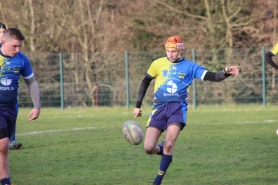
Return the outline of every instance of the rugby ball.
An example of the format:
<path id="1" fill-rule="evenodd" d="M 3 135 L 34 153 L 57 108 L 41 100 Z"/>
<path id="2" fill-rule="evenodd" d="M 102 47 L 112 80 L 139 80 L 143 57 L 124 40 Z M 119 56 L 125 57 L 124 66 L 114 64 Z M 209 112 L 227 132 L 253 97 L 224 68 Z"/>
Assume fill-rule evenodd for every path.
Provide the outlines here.
<path id="1" fill-rule="evenodd" d="M 130 144 L 134 145 L 138 145 L 143 141 L 144 137 L 144 133 L 142 127 L 136 122 L 132 120 L 129 120 L 124 123 L 122 128 L 122 132 L 125 138 Z"/>

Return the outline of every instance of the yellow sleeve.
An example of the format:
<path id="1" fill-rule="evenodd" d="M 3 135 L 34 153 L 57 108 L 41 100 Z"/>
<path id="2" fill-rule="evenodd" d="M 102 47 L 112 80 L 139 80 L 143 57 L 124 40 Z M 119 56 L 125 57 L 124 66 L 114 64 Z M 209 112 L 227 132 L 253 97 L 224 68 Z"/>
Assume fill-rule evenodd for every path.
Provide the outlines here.
<path id="1" fill-rule="evenodd" d="M 156 62 L 153 62 L 149 68 L 147 72 L 147 75 L 148 73 L 151 77 L 155 78 L 157 75 L 157 70 L 156 72 L 157 67 L 156 66 Z"/>
<path id="2" fill-rule="evenodd" d="M 171 62 L 168 61 L 166 57 L 165 57 L 157 59 L 153 62 L 152 63 L 150 67 L 147 72 L 148 74 L 154 78 L 158 77 L 156 76 L 161 76 L 161 73 L 162 75 L 164 70 L 164 73 L 169 70 L 169 66 L 171 65 Z"/>
<path id="3" fill-rule="evenodd" d="M 278 53 L 278 43 L 276 43 L 276 44 L 270 51 L 275 55 L 277 55 Z"/>

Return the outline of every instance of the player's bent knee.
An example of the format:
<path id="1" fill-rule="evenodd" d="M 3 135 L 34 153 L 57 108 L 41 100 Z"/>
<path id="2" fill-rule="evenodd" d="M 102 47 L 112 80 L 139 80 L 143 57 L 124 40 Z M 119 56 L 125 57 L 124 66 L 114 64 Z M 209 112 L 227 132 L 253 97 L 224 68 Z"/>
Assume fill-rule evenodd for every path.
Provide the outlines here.
<path id="1" fill-rule="evenodd" d="M 153 154 L 154 153 L 155 145 L 154 147 L 144 146 L 144 151 L 145 149 L 146 154 Z"/>

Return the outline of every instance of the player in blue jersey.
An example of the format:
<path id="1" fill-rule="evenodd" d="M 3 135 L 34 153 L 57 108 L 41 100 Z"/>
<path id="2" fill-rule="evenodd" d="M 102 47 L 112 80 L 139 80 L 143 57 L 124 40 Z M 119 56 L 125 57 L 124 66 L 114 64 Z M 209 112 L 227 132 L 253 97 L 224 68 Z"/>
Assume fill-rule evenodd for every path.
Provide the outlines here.
<path id="1" fill-rule="evenodd" d="M 278 70 L 278 65 L 275 63 L 274 62 L 272 58 L 274 56 L 278 54 L 278 43 L 276 43 L 272 48 L 272 49 L 265 54 L 265 59 L 267 63 L 271 65 L 271 66 L 277 70 Z"/>
<path id="2" fill-rule="evenodd" d="M 16 125 L 15 123 L 14 128 L 12 128 L 13 131 L 11 136 L 10 138 L 9 145 L 9 149 L 12 150 L 16 150 L 21 148 L 22 146 L 22 144 L 16 141 L 15 137 L 16 133 Z M 5 24 L 0 22 L 0 41 L 2 40 L 3 34 L 6 29 L 6 28 Z M 18 109 L 19 107 L 17 102 L 15 106 L 16 108 L 17 114 L 18 116 Z M 0 43 L 0 48 L 2 45 L 2 43 Z"/>
<path id="3" fill-rule="evenodd" d="M 147 128 L 145 137 L 144 148 L 147 154 L 157 154 L 162 155 L 159 169 L 153 184 L 156 185 L 161 184 L 163 178 L 171 162 L 175 143 L 178 137 L 180 132 L 186 124 L 188 97 L 188 88 L 191 84 L 194 78 L 200 79 L 204 81 L 220 82 L 221 81 L 232 75 L 238 75 L 239 71 L 237 66 L 230 66 L 218 72 L 210 72 L 205 68 L 195 63 L 188 60 L 183 57 L 184 48 L 184 44 L 181 38 L 177 36 L 172 36 L 165 42 L 165 48 L 167 57 L 160 58 L 152 62 L 152 63 L 148 70 L 146 75 L 142 82 L 138 93 L 136 105 L 134 111 L 134 116 L 138 117 L 142 115 L 141 108 L 142 102 L 151 81 L 151 80 L 155 78 L 154 96 L 154 105 L 147 124 Z M 158 140 L 164 130 L 167 131 L 163 142 L 157 144 Z"/>
<path id="4" fill-rule="evenodd" d="M 22 76 L 28 88 L 34 107 L 28 115 L 28 122 L 36 119 L 39 117 L 41 105 L 40 102 L 40 97 L 38 85 L 34 77 L 31 65 L 27 56 L 20 51 L 23 42 L 25 38 L 19 29 L 15 28 L 9 28 L 4 32 L 2 40 L 2 46 L 0 49 L 0 116 L 0 179 L 1 185 L 11 185 L 10 179 L 9 168 L 8 151 L 9 139 L 12 133 L 12 128 L 15 126 L 17 115 L 15 106 L 17 102 L 19 82 L 20 77 Z"/>

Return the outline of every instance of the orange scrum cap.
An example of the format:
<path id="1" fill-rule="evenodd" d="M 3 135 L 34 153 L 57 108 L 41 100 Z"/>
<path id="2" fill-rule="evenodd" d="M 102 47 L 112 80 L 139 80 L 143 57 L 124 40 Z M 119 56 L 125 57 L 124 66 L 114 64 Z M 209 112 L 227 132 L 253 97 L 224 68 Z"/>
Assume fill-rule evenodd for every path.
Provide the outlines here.
<path id="1" fill-rule="evenodd" d="M 184 50 L 184 44 L 182 39 L 178 36 L 172 36 L 168 38 L 165 44 L 165 48 L 171 48 L 180 50 Z"/>

